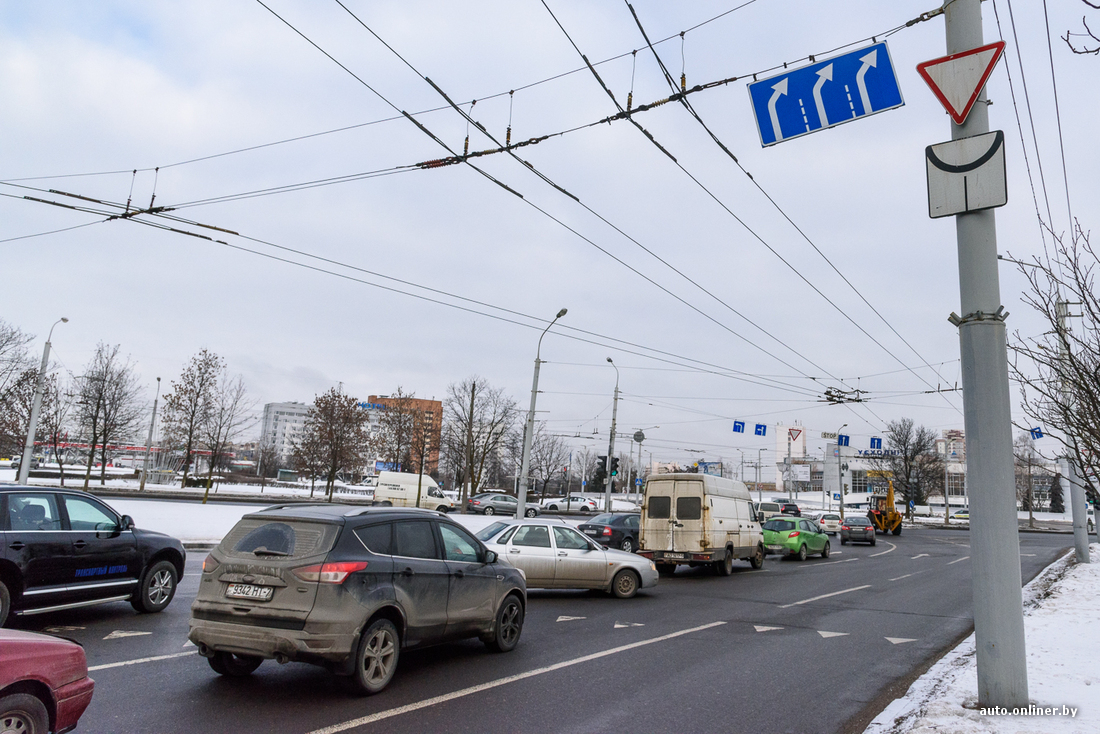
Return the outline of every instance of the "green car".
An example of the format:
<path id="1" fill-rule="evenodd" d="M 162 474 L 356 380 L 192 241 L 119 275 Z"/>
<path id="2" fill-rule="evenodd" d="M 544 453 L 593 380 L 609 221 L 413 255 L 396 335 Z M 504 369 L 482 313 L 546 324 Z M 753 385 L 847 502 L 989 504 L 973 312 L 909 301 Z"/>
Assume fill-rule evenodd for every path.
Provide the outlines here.
<path id="1" fill-rule="evenodd" d="M 824 558 L 828 558 L 830 551 L 830 544 L 827 536 L 814 521 L 805 518 L 785 516 L 774 516 L 762 525 L 766 554 L 777 554 L 796 557 L 801 561 L 811 554 L 819 554 Z"/>

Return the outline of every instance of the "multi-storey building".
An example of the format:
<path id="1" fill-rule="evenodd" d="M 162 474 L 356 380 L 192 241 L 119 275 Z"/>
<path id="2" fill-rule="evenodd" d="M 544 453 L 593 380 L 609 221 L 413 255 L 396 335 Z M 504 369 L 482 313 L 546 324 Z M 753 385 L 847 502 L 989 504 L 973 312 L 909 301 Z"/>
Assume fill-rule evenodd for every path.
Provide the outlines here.
<path id="1" fill-rule="evenodd" d="M 264 407 L 261 429 L 261 447 L 273 446 L 283 462 L 289 459 L 293 443 L 303 428 L 310 406 L 297 402 L 283 402 L 281 403 L 268 403 Z"/>

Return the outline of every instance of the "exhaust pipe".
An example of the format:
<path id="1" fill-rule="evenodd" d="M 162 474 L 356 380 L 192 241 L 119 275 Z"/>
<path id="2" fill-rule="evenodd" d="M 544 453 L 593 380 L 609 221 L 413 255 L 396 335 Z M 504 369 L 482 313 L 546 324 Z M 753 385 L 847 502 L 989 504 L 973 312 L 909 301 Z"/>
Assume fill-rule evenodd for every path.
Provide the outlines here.
<path id="1" fill-rule="evenodd" d="M 275 653 L 275 659 L 280 665 L 285 664 L 289 662 L 289 657 L 284 653 Z"/>

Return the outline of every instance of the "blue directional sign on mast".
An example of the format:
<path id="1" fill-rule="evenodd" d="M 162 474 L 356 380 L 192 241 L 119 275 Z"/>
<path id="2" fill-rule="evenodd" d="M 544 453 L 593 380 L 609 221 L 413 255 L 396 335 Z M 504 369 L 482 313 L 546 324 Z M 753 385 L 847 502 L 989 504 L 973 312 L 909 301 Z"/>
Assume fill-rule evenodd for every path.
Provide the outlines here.
<path id="1" fill-rule="evenodd" d="M 750 84 L 748 89 L 763 147 L 902 106 L 904 102 L 887 45 L 882 42 Z"/>

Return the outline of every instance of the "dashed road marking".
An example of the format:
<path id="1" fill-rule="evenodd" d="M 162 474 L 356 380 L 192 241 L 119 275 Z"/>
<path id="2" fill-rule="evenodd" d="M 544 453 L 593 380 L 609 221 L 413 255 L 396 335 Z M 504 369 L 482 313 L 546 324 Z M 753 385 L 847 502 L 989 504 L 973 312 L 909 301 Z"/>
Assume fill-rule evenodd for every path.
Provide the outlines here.
<path id="1" fill-rule="evenodd" d="M 858 561 L 858 558 L 853 557 L 853 558 L 844 559 L 836 561 L 820 562 L 807 565 L 798 566 L 798 570 L 802 570 L 816 568 L 840 563 L 844 563 Z"/>
<path id="2" fill-rule="evenodd" d="M 140 636 L 144 636 L 153 634 L 152 632 L 144 631 L 129 631 L 115 630 L 103 638 L 105 640 L 110 640 L 117 639 Z"/>
<path id="3" fill-rule="evenodd" d="M 907 643 L 917 641 L 916 639 L 904 638 L 899 638 L 885 637 L 885 639 L 895 645 Z"/>
<path id="4" fill-rule="evenodd" d="M 621 623 L 616 621 L 613 628 L 617 629 L 635 627 L 641 627 L 646 626 L 642 623 Z"/>
<path id="5" fill-rule="evenodd" d="M 823 631 L 818 630 L 818 634 L 823 638 L 830 638 L 842 636 L 848 636 L 850 633 Z"/>
<path id="6" fill-rule="evenodd" d="M 946 565 L 952 565 L 968 559 L 970 558 L 969 556 L 965 556 L 950 562 Z"/>
<path id="7" fill-rule="evenodd" d="M 930 557 L 929 554 L 924 553 L 911 557 L 912 561 L 923 557 Z"/>
<path id="8" fill-rule="evenodd" d="M 765 632 L 779 630 L 785 629 L 782 627 L 768 626 L 758 625 L 754 625 L 755 630 L 758 632 Z"/>
<path id="9" fill-rule="evenodd" d="M 558 617 L 556 621 L 559 622 L 571 621 L 580 620 L 586 619 L 586 617 L 580 616 L 569 616 L 563 615 Z"/>
<path id="10" fill-rule="evenodd" d="M 1036 555 L 1037 554 L 1029 553 L 1022 553 L 1019 555 L 1027 557 L 1035 557 Z"/>
<path id="11" fill-rule="evenodd" d="M 188 656 L 197 654 L 198 650 L 191 650 L 185 652 L 155 656 L 125 661 L 98 665 L 89 667 L 87 671 L 91 672 L 113 668 L 133 665 Z"/>
<path id="12" fill-rule="evenodd" d="M 413 703 L 325 727 L 314 731 L 309 734 L 333 734 L 422 709 L 519 681 L 634 649 L 724 625 L 725 621 L 719 621 L 628 644 L 498 679 Z"/>
<path id="13" fill-rule="evenodd" d="M 85 627 L 79 626 L 59 626 L 55 627 L 50 627 L 43 630 L 48 633 L 55 633 L 77 631 L 86 629 Z"/>
<path id="14" fill-rule="evenodd" d="M 780 605 L 779 608 L 787 608 L 812 602 L 831 597 L 869 588 L 872 586 L 868 584 L 817 596 L 807 599 L 784 605 Z"/>
<path id="15" fill-rule="evenodd" d="M 915 574 L 911 573 L 909 574 L 905 574 L 905 575 L 889 579 L 887 580 L 890 581 L 895 581 L 910 577 L 911 576 Z"/>
<path id="16" fill-rule="evenodd" d="M 887 554 L 894 551 L 898 547 L 894 544 L 887 541 L 884 541 L 892 547 L 888 550 L 871 555 L 868 557 L 875 557 Z"/>

